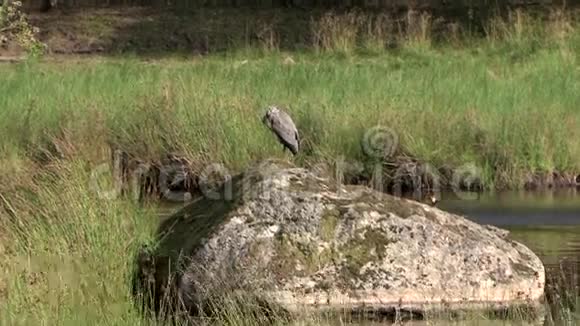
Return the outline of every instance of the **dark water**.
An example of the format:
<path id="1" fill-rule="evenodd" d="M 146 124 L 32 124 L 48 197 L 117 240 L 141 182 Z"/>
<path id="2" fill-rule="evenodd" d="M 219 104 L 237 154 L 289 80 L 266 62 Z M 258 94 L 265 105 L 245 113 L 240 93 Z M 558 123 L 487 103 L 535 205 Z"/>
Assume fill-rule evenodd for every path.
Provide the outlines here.
<path id="1" fill-rule="evenodd" d="M 483 194 L 479 196 L 456 196 L 452 194 L 442 194 L 438 207 L 447 211 L 460 214 L 478 223 L 494 225 L 509 230 L 513 239 L 521 242 L 530 248 L 541 258 L 548 269 L 556 268 L 563 264 L 569 267 L 580 267 L 580 193 L 574 189 L 569 190 L 538 192 L 514 192 L 490 194 Z"/>

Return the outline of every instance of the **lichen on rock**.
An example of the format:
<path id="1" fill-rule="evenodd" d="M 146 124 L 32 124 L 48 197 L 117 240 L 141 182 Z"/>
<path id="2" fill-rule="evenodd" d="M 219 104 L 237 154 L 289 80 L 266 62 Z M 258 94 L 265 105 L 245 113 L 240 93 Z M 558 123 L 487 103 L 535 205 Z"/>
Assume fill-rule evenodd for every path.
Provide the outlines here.
<path id="1" fill-rule="evenodd" d="M 193 310 L 205 300 L 201 293 L 231 289 L 249 291 L 263 300 L 279 306 L 288 311 L 306 308 L 344 309 L 362 307 L 382 310 L 396 308 L 424 311 L 444 309 L 498 308 L 521 303 L 538 303 L 543 293 L 545 278 L 544 268 L 538 257 L 526 247 L 509 239 L 508 234 L 501 229 L 479 225 L 462 217 L 416 202 L 383 194 L 362 186 L 340 186 L 306 169 L 266 162 L 230 179 L 232 197 L 227 199 L 201 198 L 165 221 L 160 230 L 162 237 L 157 254 L 170 257 L 176 272 L 174 291 L 186 308 Z"/>

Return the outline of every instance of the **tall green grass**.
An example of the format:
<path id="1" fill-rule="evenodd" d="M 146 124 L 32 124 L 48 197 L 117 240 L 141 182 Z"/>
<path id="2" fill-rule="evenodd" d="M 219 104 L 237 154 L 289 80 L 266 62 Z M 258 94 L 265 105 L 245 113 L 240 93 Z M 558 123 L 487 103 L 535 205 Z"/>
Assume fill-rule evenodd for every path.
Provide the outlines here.
<path id="1" fill-rule="evenodd" d="M 55 166 L 51 172 L 37 175 L 39 181 L 29 184 L 20 192 L 2 193 L 3 208 L 0 214 L 1 241 L 0 274 L 0 325 L 75 325 L 79 324 L 102 325 L 147 325 L 146 321 L 141 319 L 131 299 L 130 285 L 135 253 L 140 246 L 150 242 L 157 219 L 148 209 L 135 207 L 130 203 L 119 200 L 103 200 L 91 186 L 91 176 L 80 161 Z"/>
<path id="2" fill-rule="evenodd" d="M 169 151 L 180 152 L 199 165 L 219 162 L 236 171 L 256 159 L 283 155 L 281 148 L 259 120 L 266 106 L 272 104 L 286 105 L 301 131 L 306 151 L 297 161 L 335 160 L 339 155 L 351 160 L 363 160 L 361 142 L 366 131 L 378 124 L 391 128 L 397 133 L 400 147 L 419 160 L 436 166 L 473 164 L 481 169 L 488 187 L 521 187 L 527 175 L 534 172 L 576 172 L 580 170 L 579 115 L 580 95 L 580 69 L 576 58 L 579 52 L 570 52 L 575 40 L 563 46 L 547 46 L 532 50 L 516 47 L 482 45 L 463 50 L 431 48 L 407 48 L 372 56 L 338 57 L 332 54 L 317 55 L 292 53 L 295 64 L 284 64 L 285 54 L 241 54 L 224 57 L 216 56 L 193 61 L 175 59 L 150 63 L 134 59 L 97 59 L 71 63 L 28 63 L 0 67 L 0 121 L 2 155 L 23 155 L 53 137 L 65 142 L 70 151 L 98 158 L 105 141 L 112 141 L 144 159 L 158 157 Z"/>

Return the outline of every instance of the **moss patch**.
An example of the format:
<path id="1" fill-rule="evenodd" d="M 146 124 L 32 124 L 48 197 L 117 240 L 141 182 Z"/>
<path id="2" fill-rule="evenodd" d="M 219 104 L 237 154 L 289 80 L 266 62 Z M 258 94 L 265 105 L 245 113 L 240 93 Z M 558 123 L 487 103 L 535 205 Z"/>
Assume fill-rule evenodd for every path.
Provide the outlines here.
<path id="1" fill-rule="evenodd" d="M 322 240 L 328 242 L 334 240 L 339 217 L 340 217 L 340 213 L 338 209 L 329 209 L 324 212 L 320 222 L 320 226 L 319 233 Z"/>
<path id="2" fill-rule="evenodd" d="M 275 255 L 272 260 L 272 269 L 279 279 L 281 279 L 289 275 L 303 277 L 312 275 L 332 262 L 337 257 L 332 249 L 326 248 L 321 250 L 312 243 L 302 244 L 293 241 L 286 235 L 282 235 L 275 241 Z"/>
<path id="3" fill-rule="evenodd" d="M 385 246 L 393 242 L 382 230 L 367 228 L 368 229 L 358 230 L 356 235 L 352 240 L 348 242 L 341 248 L 340 252 L 342 252 L 346 261 L 346 268 L 351 275 L 360 275 L 360 269 L 369 262 L 376 261 L 381 261 L 384 257 Z"/>

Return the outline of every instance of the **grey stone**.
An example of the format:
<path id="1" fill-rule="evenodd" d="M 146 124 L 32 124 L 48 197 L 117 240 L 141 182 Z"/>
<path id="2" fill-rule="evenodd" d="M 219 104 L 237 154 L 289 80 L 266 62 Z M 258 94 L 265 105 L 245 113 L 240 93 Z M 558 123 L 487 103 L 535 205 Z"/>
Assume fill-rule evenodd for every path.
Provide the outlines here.
<path id="1" fill-rule="evenodd" d="M 154 272 L 167 282 L 169 274 L 173 279 L 169 287 L 184 306 L 192 309 L 202 304 L 210 296 L 223 296 L 236 291 L 247 292 L 286 311 L 298 311 L 313 308 L 339 311 L 344 308 L 374 310 L 404 309 L 422 312 L 461 309 L 500 309 L 519 304 L 538 305 L 543 295 L 545 283 L 545 269 L 539 258 L 524 245 L 509 239 L 509 233 L 496 227 L 479 225 L 467 219 L 418 202 L 390 196 L 362 186 L 341 186 L 308 170 L 270 162 L 265 162 L 231 179 L 222 193 L 230 194 L 230 198 L 220 200 L 200 198 L 164 222 L 161 228 L 163 239 L 154 255 L 172 262 L 161 266 L 171 266 L 176 273 Z"/>

